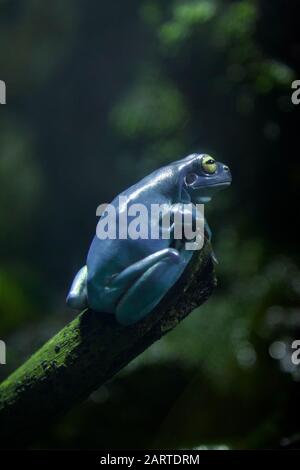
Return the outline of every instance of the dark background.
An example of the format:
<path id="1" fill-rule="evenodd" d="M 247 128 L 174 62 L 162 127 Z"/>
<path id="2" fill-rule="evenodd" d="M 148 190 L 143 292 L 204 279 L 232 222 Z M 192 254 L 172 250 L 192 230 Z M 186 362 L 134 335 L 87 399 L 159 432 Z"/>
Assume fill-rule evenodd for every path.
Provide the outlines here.
<path id="1" fill-rule="evenodd" d="M 206 211 L 213 234 L 214 248 L 220 262 L 217 268 L 219 284 L 212 298 L 171 333 L 148 350 L 52 428 L 40 429 L 40 440 L 30 445 L 35 448 L 220 448 L 300 447 L 299 409 L 300 367 L 291 363 L 291 341 L 300 338 L 300 308 L 299 233 L 298 229 L 300 172 L 298 142 L 299 110 L 291 101 L 291 82 L 300 78 L 299 14 L 296 0 L 239 0 L 137 1 L 62 0 L 42 1 L 0 0 L 0 78 L 7 84 L 7 104 L 0 107 L 0 338 L 7 343 L 7 366 L 0 366 L 2 379 L 73 316 L 63 302 L 74 273 L 82 266 L 96 225 L 96 207 L 161 165 L 195 152 L 207 152 L 230 166 L 233 176 L 233 186 L 215 198 Z"/>

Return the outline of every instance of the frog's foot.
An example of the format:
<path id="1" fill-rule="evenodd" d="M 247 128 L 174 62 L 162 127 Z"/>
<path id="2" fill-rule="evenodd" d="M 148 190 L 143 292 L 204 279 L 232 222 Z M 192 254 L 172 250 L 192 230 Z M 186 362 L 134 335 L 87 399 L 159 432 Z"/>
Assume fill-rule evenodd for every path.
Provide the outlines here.
<path id="1" fill-rule="evenodd" d="M 178 279 L 182 273 L 186 265 L 185 261 L 181 257 L 177 250 L 170 248 L 157 253 L 146 258 L 138 263 L 144 263 L 144 267 L 148 265 L 135 280 L 119 301 L 116 308 L 116 317 L 119 322 L 124 325 L 129 325 L 134 323 L 146 316 L 156 306 Z M 121 272 L 119 280 L 124 281 L 123 273 Z M 155 255 L 155 260 L 151 259 Z M 138 269 L 138 265 L 134 268 Z"/>
<path id="2" fill-rule="evenodd" d="M 219 264 L 219 262 L 217 258 L 213 249 L 211 251 L 211 256 L 212 260 L 215 264 Z"/>
<path id="3" fill-rule="evenodd" d="M 79 310 L 88 307 L 87 300 L 87 266 L 83 266 L 77 274 L 74 279 L 67 297 L 66 301 L 69 306 L 74 309 Z"/>

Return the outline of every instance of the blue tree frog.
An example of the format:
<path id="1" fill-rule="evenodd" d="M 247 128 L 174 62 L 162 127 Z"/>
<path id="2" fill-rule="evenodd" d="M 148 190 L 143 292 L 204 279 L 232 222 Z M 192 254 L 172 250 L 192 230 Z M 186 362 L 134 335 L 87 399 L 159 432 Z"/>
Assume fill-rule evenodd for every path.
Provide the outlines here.
<path id="1" fill-rule="evenodd" d="M 92 242 L 88 253 L 86 265 L 77 273 L 71 286 L 66 302 L 71 308 L 78 309 L 89 307 L 97 312 L 112 313 L 121 324 L 130 325 L 143 318 L 153 310 L 180 277 L 191 259 L 194 251 L 187 249 L 184 240 L 175 240 L 172 236 L 158 239 L 146 238 L 133 239 L 129 237 L 100 239 L 96 234 Z M 142 204 L 150 210 L 151 204 L 164 204 L 174 218 L 174 208 L 178 209 L 178 204 L 207 204 L 216 192 L 231 185 L 231 175 L 228 167 L 206 154 L 192 154 L 155 171 L 117 196 L 111 204 L 116 210 L 118 222 L 132 204 Z M 211 233 L 208 224 L 204 223 L 210 239 Z M 125 204 L 119 204 L 120 195 Z"/>

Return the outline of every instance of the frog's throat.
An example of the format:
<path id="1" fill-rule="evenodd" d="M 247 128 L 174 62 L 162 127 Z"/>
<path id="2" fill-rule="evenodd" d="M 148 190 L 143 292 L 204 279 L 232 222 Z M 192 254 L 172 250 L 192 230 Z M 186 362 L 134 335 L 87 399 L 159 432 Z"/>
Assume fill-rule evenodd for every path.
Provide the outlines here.
<path id="1" fill-rule="evenodd" d="M 212 197 L 213 196 L 203 196 L 199 198 L 199 203 L 201 204 L 205 204 L 211 201 Z"/>
<path id="2" fill-rule="evenodd" d="M 182 188 L 180 196 L 180 202 L 183 203 L 192 203 L 190 202 L 201 204 L 206 204 L 211 201 L 213 194 L 207 195 L 209 194 L 204 194 L 202 195 L 198 194 L 197 197 L 195 193 L 195 198 L 193 199 L 190 194 L 186 189 L 187 188 L 183 187 Z M 205 188 L 202 189 L 205 190 Z"/>

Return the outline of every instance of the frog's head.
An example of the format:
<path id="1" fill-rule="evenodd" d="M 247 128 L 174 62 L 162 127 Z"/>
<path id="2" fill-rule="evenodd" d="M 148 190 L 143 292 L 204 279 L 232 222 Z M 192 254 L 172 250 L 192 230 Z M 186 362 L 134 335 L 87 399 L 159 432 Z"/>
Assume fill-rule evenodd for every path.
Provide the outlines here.
<path id="1" fill-rule="evenodd" d="M 212 157 L 206 154 L 194 154 L 182 160 L 182 169 L 183 181 L 182 179 L 183 190 L 188 193 L 190 198 L 193 203 L 205 203 L 209 202 L 214 194 L 220 190 L 224 189 L 230 185 L 232 180 L 230 171 L 228 166 L 220 162 L 218 162 Z"/>

